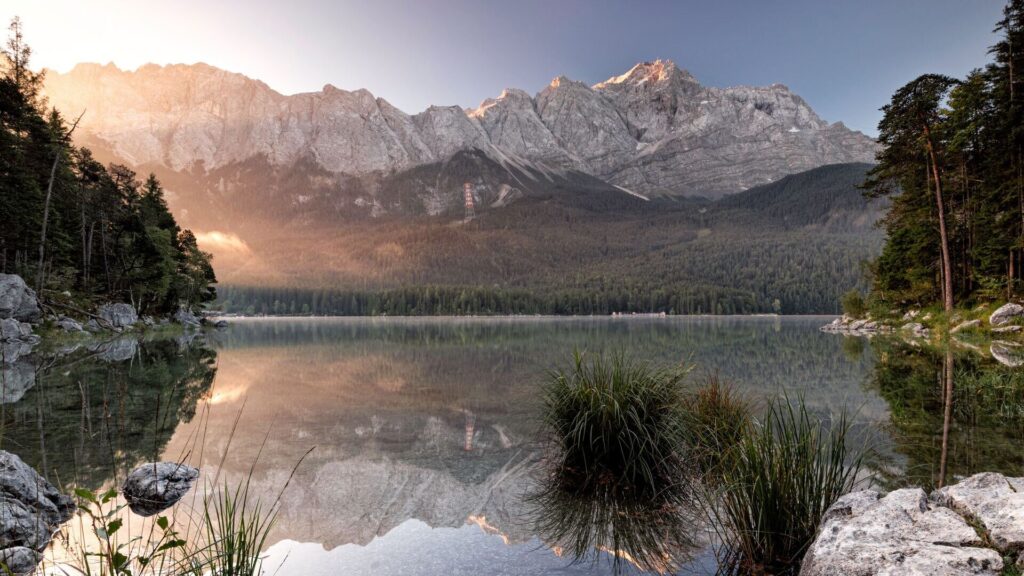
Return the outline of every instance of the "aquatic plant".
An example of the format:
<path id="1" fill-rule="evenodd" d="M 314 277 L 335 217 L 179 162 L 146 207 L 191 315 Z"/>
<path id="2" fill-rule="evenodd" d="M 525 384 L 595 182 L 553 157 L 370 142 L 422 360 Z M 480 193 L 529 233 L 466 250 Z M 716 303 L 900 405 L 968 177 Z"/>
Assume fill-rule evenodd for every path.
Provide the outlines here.
<path id="1" fill-rule="evenodd" d="M 704 384 L 690 394 L 685 403 L 685 428 L 690 458 L 697 470 L 704 476 L 704 480 L 708 481 L 720 475 L 722 465 L 728 461 L 728 455 L 740 442 L 751 424 L 752 407 L 750 402 L 729 384 L 724 382 L 715 374 L 710 374 Z"/>
<path id="2" fill-rule="evenodd" d="M 576 352 L 570 370 L 552 372 L 544 392 L 544 425 L 551 442 L 540 488 L 530 499 L 534 506 L 537 532 L 553 546 L 561 547 L 576 561 L 600 559 L 600 551 L 610 553 L 614 571 L 619 572 L 627 561 L 645 570 L 667 572 L 693 547 L 690 531 L 693 506 L 689 469 L 685 456 L 686 445 L 683 400 L 685 368 L 658 368 L 617 355 L 607 358 L 599 355 L 591 357 Z"/>
<path id="3" fill-rule="evenodd" d="M 844 411 L 830 426 L 812 417 L 801 398 L 794 404 L 784 397 L 771 403 L 763 419 L 751 426 L 730 454 L 729 463 L 722 467 L 722 480 L 715 502 L 709 502 L 708 509 L 723 542 L 722 571 L 731 574 L 797 574 L 803 556 L 815 536 L 820 522 L 827 508 L 841 496 L 855 488 L 864 460 L 866 450 L 851 448 L 850 423 Z"/>
<path id="4" fill-rule="evenodd" d="M 577 350 L 570 369 L 552 372 L 543 394 L 545 427 L 554 445 L 551 455 L 556 475 L 572 490 L 584 493 L 616 487 L 642 495 L 654 494 L 684 479 L 688 470 L 683 458 L 685 445 L 683 400 L 685 369 L 656 367 L 617 355 L 607 358 L 598 354 L 588 358 Z"/>

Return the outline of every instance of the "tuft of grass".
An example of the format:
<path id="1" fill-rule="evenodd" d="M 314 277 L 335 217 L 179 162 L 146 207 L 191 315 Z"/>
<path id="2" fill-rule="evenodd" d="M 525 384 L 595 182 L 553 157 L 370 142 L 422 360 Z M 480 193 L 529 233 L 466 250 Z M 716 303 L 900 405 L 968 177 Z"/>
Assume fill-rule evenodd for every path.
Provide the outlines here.
<path id="1" fill-rule="evenodd" d="M 685 477 L 686 467 L 682 453 L 685 443 L 683 396 L 684 369 L 655 367 L 616 355 L 609 359 L 599 355 L 589 359 L 577 350 L 570 371 L 553 371 L 543 394 L 544 424 L 555 445 L 554 456 L 556 473 L 567 486 L 578 492 L 589 493 L 615 486 L 644 495 L 654 494 Z"/>
<path id="2" fill-rule="evenodd" d="M 686 446 L 683 400 L 685 368 L 657 368 L 627 359 L 620 355 L 586 357 L 577 351 L 570 369 L 551 373 L 544 394 L 544 424 L 551 441 L 547 473 L 530 499 L 536 510 L 537 531 L 546 541 L 567 551 L 577 563 L 588 557 L 597 562 L 600 550 L 610 554 L 614 572 L 620 573 L 626 561 L 648 571 L 671 572 L 679 559 L 692 550 L 693 504 L 690 487 L 690 468 L 684 455 Z"/>
<path id="3" fill-rule="evenodd" d="M 848 441 L 851 424 L 843 412 L 831 428 L 811 417 L 802 399 L 794 404 L 783 398 L 770 404 L 763 421 L 753 424 L 731 453 L 728 465 L 724 466 L 721 488 L 714 505 L 709 507 L 725 547 L 722 560 L 723 572 L 734 574 L 797 574 L 804 554 L 814 538 L 825 510 L 841 496 L 854 488 L 865 457 L 863 449 L 851 451 Z"/>
<path id="4" fill-rule="evenodd" d="M 750 427 L 752 410 L 750 402 L 733 387 L 722 381 L 717 375 L 711 374 L 703 385 L 694 391 L 686 403 L 686 430 L 691 459 L 697 470 L 704 476 L 706 481 L 720 476 L 722 465 L 728 462 L 728 455 L 738 446 Z"/>

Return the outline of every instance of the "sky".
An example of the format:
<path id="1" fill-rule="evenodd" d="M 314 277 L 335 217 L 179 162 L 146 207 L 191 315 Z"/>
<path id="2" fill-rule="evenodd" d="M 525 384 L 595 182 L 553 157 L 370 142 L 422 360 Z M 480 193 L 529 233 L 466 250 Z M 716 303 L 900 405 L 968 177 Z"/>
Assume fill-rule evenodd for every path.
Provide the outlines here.
<path id="1" fill-rule="evenodd" d="M 1 0 L 0 19 L 21 15 L 27 40 L 34 50 L 33 65 L 65 72 L 79 62 L 113 63 L 126 70 L 148 63 L 205 63 L 260 79 L 283 94 L 320 90 L 327 83 L 346 89 L 365 88 L 407 112 L 416 113 L 432 104 L 471 107 L 511 86 L 536 93 L 560 74 L 592 84 L 622 73 L 643 60 L 670 59 L 709 86 L 787 84 L 824 118 L 875 135 L 879 111 L 896 89 L 919 74 L 930 72 L 960 76 L 988 62 L 987 49 L 995 40 L 992 29 L 999 18 L 1004 0 L 707 0 L 701 1 L 497 0 L 287 0 Z"/>

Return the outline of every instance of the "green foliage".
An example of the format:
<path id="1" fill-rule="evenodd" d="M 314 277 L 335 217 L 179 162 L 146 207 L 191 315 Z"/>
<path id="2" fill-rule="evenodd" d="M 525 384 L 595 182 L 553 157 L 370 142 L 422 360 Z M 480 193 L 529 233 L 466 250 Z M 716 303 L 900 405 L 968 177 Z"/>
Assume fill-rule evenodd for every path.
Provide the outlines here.
<path id="1" fill-rule="evenodd" d="M 576 351 L 570 370 L 552 372 L 544 391 L 543 421 L 552 443 L 548 476 L 532 499 L 538 510 L 537 531 L 553 544 L 567 549 L 578 561 L 602 549 L 610 551 L 616 573 L 622 569 L 622 552 L 643 569 L 665 571 L 674 565 L 674 559 L 692 545 L 684 523 L 691 507 L 689 475 L 684 455 L 686 449 L 682 399 L 684 370 L 677 368 L 655 368 L 620 355 L 587 357 Z"/>
<path id="2" fill-rule="evenodd" d="M 30 51 L 21 38 L 20 22 L 14 21 L 8 47 L 0 58 L 0 223 L 0 272 L 20 274 L 43 289 L 41 296 L 68 290 L 91 300 L 132 302 L 141 313 L 167 313 L 181 306 L 197 307 L 215 298 L 212 287 L 216 280 L 209 262 L 211 256 L 198 250 L 191 232 L 180 230 L 168 208 L 159 182 L 151 175 L 143 185 L 127 167 L 115 165 L 106 168 L 96 161 L 88 149 L 74 147 L 69 140 L 72 129 L 56 110 L 48 110 L 38 94 L 42 75 L 35 75 L 27 68 Z"/>
<path id="3" fill-rule="evenodd" d="M 567 485 L 578 491 L 590 492 L 610 486 L 642 494 L 654 494 L 667 485 L 680 481 L 685 470 L 682 450 L 684 438 L 682 399 L 684 369 L 656 368 L 615 355 L 609 359 L 599 355 L 590 358 L 576 351 L 571 369 L 553 372 L 543 393 L 545 426 L 557 446 L 555 470 Z"/>
<path id="4" fill-rule="evenodd" d="M 863 317 L 867 311 L 868 307 L 860 291 L 855 289 L 844 294 L 841 303 L 843 313 L 855 318 Z"/>
<path id="5" fill-rule="evenodd" d="M 685 401 L 687 441 L 692 461 L 696 463 L 698 471 L 704 475 L 706 481 L 713 481 L 722 474 L 722 466 L 729 462 L 729 454 L 740 442 L 750 428 L 752 408 L 749 401 L 742 396 L 730 385 L 721 381 L 717 375 L 713 375 Z"/>
<path id="6" fill-rule="evenodd" d="M 870 196 L 892 196 L 892 208 L 882 222 L 887 234 L 886 245 L 873 267 L 875 296 L 893 306 L 922 306 L 941 299 L 942 279 L 937 184 L 941 184 L 943 212 L 947 230 L 954 300 L 1009 299 L 1020 294 L 1024 263 L 1024 128 L 1024 85 L 1018 72 L 1024 65 L 1024 0 L 1010 0 L 996 29 L 1003 36 L 990 51 L 994 61 L 958 80 L 927 73 L 898 90 L 885 108 L 879 128 L 882 149 L 865 185 Z"/>
<path id="7" fill-rule="evenodd" d="M 841 496 L 854 488 L 863 460 L 863 452 L 849 450 L 850 423 L 843 413 L 831 428 L 813 418 L 801 400 L 795 406 L 787 400 L 777 400 L 771 404 L 763 420 L 753 425 L 730 454 L 729 462 L 723 469 L 721 487 L 709 509 L 726 547 L 723 565 L 731 572 L 738 574 L 797 574 L 804 554 L 816 535 L 818 526 L 827 508 Z"/>

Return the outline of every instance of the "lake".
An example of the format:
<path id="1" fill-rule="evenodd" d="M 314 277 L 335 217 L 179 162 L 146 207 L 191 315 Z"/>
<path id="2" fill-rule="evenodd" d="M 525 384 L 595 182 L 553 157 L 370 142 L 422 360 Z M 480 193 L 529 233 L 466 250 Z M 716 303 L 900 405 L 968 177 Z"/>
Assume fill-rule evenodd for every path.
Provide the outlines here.
<path id="1" fill-rule="evenodd" d="M 864 340 L 819 332 L 830 317 L 628 317 L 620 318 L 296 318 L 233 319 L 229 328 L 195 338 L 122 340 L 34 356 L 35 381 L 0 405 L 0 447 L 18 454 L 56 483 L 98 488 L 117 484 L 131 466 L 152 459 L 185 460 L 201 468 L 206 483 L 251 477 L 254 489 L 271 501 L 280 493 L 281 507 L 265 566 L 272 575 L 493 574 L 612 573 L 604 551 L 577 564 L 536 530 L 536 508 L 528 497 L 536 484 L 540 459 L 538 387 L 549 370 L 568 363 L 574 350 L 596 353 L 625 352 L 650 362 L 692 365 L 693 387 L 714 373 L 760 405 L 777 396 L 802 397 L 814 413 L 827 421 L 844 409 L 852 412 L 856 437 L 875 448 L 870 467 L 882 487 L 936 483 L 986 469 L 1024 476 L 1024 431 L 1018 372 L 966 347 L 956 352 L 957 388 L 949 395 L 942 384 L 940 355 L 891 339 Z M 714 573 L 715 561 L 706 548 L 681 561 L 684 573 Z M 693 526 L 696 539 L 708 543 L 710 536 Z"/>

